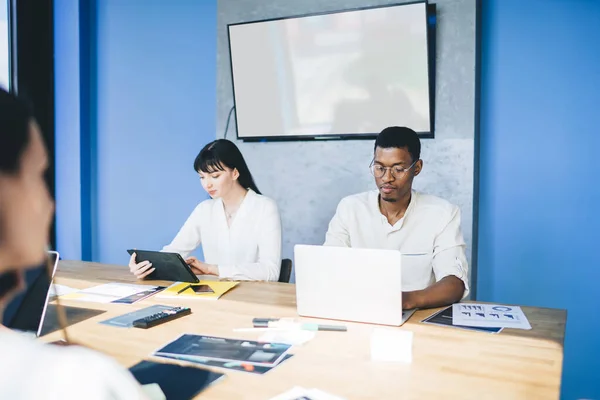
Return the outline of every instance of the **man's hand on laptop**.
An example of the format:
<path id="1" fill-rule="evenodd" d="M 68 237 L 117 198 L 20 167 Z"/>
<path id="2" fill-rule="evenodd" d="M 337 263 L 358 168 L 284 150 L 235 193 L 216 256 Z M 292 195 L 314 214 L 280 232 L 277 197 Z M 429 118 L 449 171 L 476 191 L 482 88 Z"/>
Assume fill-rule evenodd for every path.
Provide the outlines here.
<path id="1" fill-rule="evenodd" d="M 450 305 L 461 300 L 465 289 L 464 282 L 454 275 L 450 275 L 443 278 L 439 281 L 430 286 L 425 289 L 402 293 L 403 310 L 418 308 L 432 308 Z"/>
<path id="2" fill-rule="evenodd" d="M 402 309 L 404 310 L 408 310 L 416 308 L 416 302 L 417 302 L 415 298 L 417 296 L 417 292 L 403 292 L 402 295 Z"/>
<path id="3" fill-rule="evenodd" d="M 205 263 L 199 260 L 195 257 L 190 257 L 185 260 L 192 270 L 196 275 L 212 275 L 219 276 L 219 271 L 217 266 Z"/>

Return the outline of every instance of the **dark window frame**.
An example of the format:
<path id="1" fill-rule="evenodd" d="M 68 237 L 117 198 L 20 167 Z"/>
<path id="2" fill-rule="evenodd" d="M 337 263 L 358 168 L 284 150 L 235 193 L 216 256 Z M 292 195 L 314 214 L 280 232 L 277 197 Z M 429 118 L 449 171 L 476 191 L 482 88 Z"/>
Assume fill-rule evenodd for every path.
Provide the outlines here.
<path id="1" fill-rule="evenodd" d="M 46 181 L 51 195 L 55 198 L 55 121 L 54 98 L 54 0 L 9 0 L 8 5 L 10 75 L 11 91 L 29 102 L 33 109 L 34 115 L 41 129 L 43 137 L 47 147 L 50 162 L 46 177 Z M 55 219 L 53 219 L 50 235 L 50 244 L 51 248 L 56 248 L 56 238 Z"/>

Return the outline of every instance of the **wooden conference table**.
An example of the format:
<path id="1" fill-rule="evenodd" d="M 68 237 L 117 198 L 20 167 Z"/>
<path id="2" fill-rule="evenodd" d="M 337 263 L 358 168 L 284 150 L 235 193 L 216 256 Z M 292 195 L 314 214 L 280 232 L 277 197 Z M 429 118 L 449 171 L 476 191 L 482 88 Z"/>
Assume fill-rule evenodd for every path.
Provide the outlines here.
<path id="1" fill-rule="evenodd" d="M 295 386 L 320 389 L 348 399 L 389 399 L 458 398 L 462 399 L 503 398 L 558 398 L 560 390 L 566 310 L 523 307 L 532 327 L 531 331 L 506 329 L 498 335 L 423 324 L 419 322 L 437 310 L 418 311 L 400 329 L 413 331 L 413 361 L 409 364 L 376 362 L 370 360 L 370 335 L 376 327 L 368 324 L 346 323 L 349 332 L 318 332 L 315 338 L 292 351 L 293 357 L 264 375 L 226 370 L 226 377 L 198 395 L 203 399 L 268 399 Z M 249 328 L 253 317 L 296 317 L 295 285 L 282 283 L 244 282 L 216 301 L 152 298 L 130 305 L 104 304 L 63 300 L 64 305 L 105 310 L 103 314 L 73 325 L 68 330 L 72 340 L 112 356 L 126 368 L 146 358 L 155 350 L 183 333 L 193 333 L 252 340 L 256 340 L 262 332 L 234 332 L 235 328 Z M 56 283 L 76 288 L 85 288 L 108 282 L 135 282 L 127 267 L 74 261 L 60 261 Z M 118 328 L 102 325 L 97 322 L 154 304 L 183 305 L 192 308 L 192 314 L 147 330 Z M 62 334 L 56 332 L 41 338 L 46 341 L 58 340 Z"/>

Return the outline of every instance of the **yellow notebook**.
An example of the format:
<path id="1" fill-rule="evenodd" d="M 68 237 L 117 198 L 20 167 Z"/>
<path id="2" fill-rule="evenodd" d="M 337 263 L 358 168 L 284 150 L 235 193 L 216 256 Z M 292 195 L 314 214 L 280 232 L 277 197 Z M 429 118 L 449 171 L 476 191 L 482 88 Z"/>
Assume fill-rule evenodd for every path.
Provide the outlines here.
<path id="1" fill-rule="evenodd" d="M 200 281 L 199 283 L 189 284 L 191 283 L 179 282 L 173 284 L 163 291 L 157 294 L 156 297 L 169 298 L 173 298 L 177 297 L 184 298 L 192 298 L 216 300 L 233 288 L 238 285 L 238 282 L 216 281 Z M 198 293 L 192 288 L 201 286 L 202 285 L 206 285 L 214 292 L 202 293 Z M 190 285 L 187 289 L 180 293 L 177 292 Z"/>

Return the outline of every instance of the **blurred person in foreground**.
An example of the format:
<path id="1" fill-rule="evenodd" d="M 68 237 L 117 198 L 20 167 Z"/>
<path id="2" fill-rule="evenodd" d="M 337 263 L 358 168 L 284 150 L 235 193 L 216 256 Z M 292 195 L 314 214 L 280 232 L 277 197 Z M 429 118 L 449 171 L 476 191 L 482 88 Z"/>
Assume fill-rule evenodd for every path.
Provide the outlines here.
<path id="1" fill-rule="evenodd" d="M 16 293 L 24 289 L 24 273 L 26 269 L 43 264 L 46 257 L 46 248 L 53 211 L 53 202 L 48 192 L 44 177 L 48 164 L 48 157 L 39 127 L 26 104 L 0 88 L 0 322 L 4 307 Z M 130 373 L 108 357 L 79 346 L 60 347 L 41 343 L 12 331 L 0 325 L 0 397 L 8 399 L 72 399 L 76 398 L 95 399 L 131 399 L 144 398 L 141 388 Z"/>

